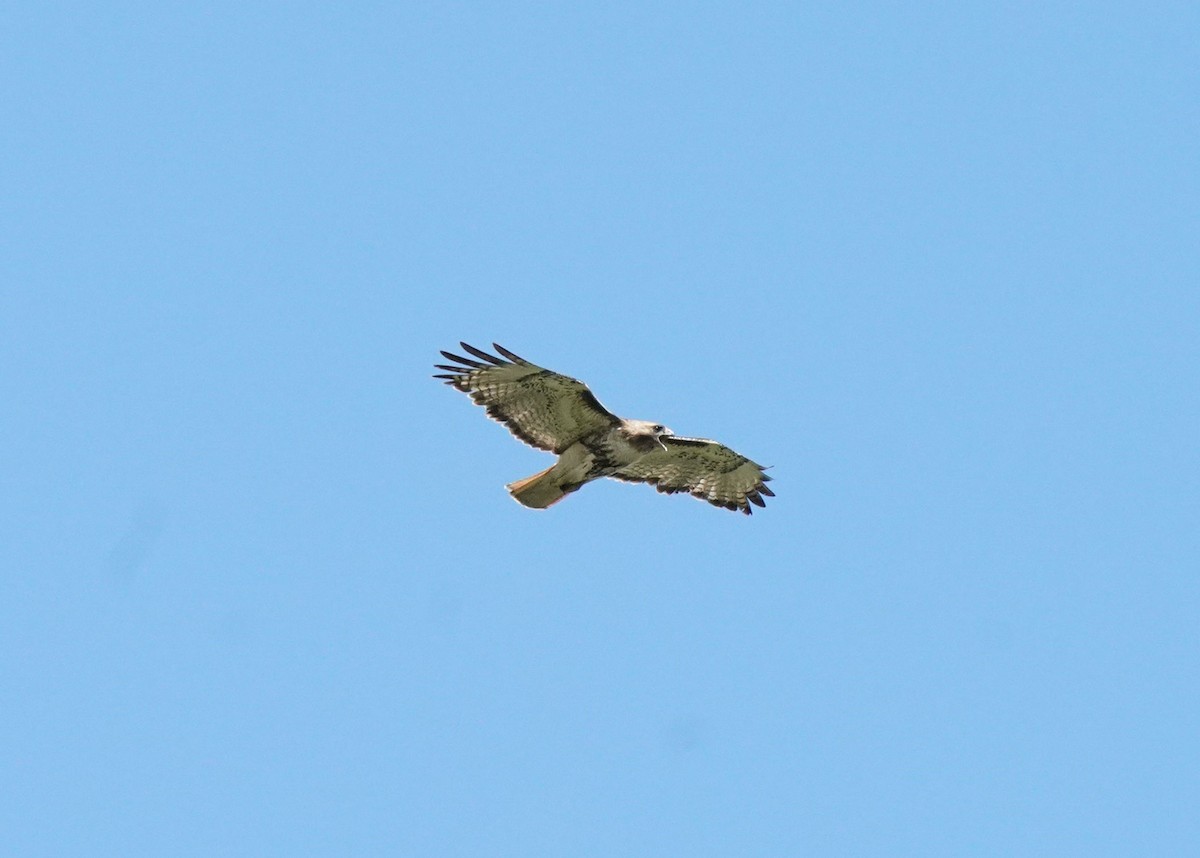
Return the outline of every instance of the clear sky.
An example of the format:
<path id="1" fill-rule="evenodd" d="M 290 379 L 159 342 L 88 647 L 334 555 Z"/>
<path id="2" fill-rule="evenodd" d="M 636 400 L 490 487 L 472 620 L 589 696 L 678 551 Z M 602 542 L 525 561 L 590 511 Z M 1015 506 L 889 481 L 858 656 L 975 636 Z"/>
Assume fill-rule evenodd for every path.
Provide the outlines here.
<path id="1" fill-rule="evenodd" d="M 861 856 L 1200 855 L 1200 8 L 1194 3 L 715 4 L 45 3 L 9 10 L 0 60 L 0 691 L 0 853 L 24 856 Z M 587 383 L 611 410 L 724 442 L 773 469 L 777 496 L 752 518 L 605 480 L 540 513 L 516 505 L 502 487 L 551 463 L 430 376 L 440 348 L 499 343 Z"/>

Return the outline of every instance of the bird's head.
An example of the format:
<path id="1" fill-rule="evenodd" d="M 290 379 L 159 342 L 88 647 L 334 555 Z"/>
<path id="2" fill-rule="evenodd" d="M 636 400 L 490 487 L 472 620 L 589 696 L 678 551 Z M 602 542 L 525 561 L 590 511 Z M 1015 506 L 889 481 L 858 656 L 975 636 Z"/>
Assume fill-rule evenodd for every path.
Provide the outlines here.
<path id="1" fill-rule="evenodd" d="M 628 438 L 636 445 L 640 442 L 649 446 L 656 446 L 666 450 L 665 444 L 661 441 L 661 437 L 674 435 L 672 430 L 662 424 L 639 420 L 624 420 L 622 428 Z"/>

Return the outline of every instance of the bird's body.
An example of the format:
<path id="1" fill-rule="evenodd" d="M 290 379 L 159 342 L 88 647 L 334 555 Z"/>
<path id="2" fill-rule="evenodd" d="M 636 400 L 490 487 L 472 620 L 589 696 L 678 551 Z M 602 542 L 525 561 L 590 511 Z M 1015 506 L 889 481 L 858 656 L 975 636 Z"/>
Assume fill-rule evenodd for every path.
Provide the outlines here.
<path id="1" fill-rule="evenodd" d="M 655 425 L 644 421 L 623 420 L 620 425 L 600 430 L 575 442 L 562 451 L 556 464 L 535 476 L 511 483 L 507 487 L 517 500 L 530 507 L 545 508 L 591 480 L 617 475 L 622 468 L 639 462 L 649 453 L 666 447 L 659 437 L 670 432 L 658 425 L 659 432 L 654 432 Z"/>
<path id="2" fill-rule="evenodd" d="M 773 496 L 761 466 L 711 440 L 678 437 L 660 423 L 619 418 L 603 407 L 587 387 L 575 379 L 541 368 L 494 344 L 506 361 L 462 342 L 462 347 L 480 361 L 442 351 L 444 357 L 461 365 L 437 365 L 451 374 L 436 375 L 487 408 L 488 415 L 508 426 L 516 436 L 532 446 L 558 454 L 558 461 L 545 471 L 507 485 L 515 500 L 531 508 L 546 508 L 588 482 L 603 477 L 650 483 L 665 494 L 685 491 L 718 506 L 751 514 L 750 503 L 763 507 L 762 495 Z"/>

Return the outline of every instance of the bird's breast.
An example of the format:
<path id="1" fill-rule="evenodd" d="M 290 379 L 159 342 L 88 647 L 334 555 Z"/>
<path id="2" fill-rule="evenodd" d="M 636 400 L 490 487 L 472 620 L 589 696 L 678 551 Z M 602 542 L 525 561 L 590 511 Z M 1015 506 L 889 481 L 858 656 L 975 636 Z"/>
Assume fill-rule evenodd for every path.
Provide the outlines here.
<path id="1" fill-rule="evenodd" d="M 605 432 L 584 441 L 594 456 L 594 460 L 592 473 L 598 476 L 607 476 L 622 468 L 635 462 L 657 446 L 657 442 L 650 436 L 631 436 L 617 429 Z"/>

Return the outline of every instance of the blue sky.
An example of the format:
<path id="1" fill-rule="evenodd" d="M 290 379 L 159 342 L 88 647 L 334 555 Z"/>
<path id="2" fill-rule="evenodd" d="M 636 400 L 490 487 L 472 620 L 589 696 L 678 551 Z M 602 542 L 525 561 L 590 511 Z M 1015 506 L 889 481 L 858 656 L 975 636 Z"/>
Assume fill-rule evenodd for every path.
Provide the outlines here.
<path id="1" fill-rule="evenodd" d="M 11 12 L 0 72 L 5 118 L 0 133 L 0 378 L 3 491 L 0 495 L 0 851 L 21 856 L 126 855 L 1186 855 L 1200 848 L 1200 583 L 1200 244 L 1200 16 L 1194 4 L 267 4 L 42 4 Z M 586 381 L 611 410 L 721 441 L 774 468 L 776 498 L 752 518 L 605 480 L 541 514 L 512 503 L 502 485 L 550 464 L 431 376 L 439 351 L 462 341 L 506 347 Z"/>

